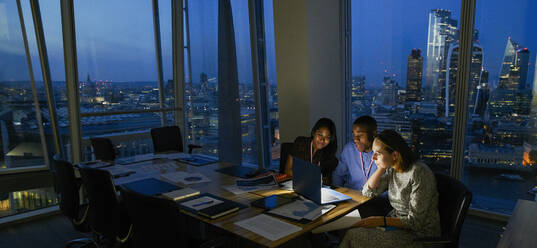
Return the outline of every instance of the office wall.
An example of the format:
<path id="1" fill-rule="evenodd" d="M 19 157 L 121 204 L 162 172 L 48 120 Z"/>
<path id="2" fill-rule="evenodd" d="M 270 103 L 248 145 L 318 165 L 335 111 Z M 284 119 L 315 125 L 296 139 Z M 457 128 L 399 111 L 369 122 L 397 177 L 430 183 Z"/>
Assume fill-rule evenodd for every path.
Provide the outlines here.
<path id="1" fill-rule="evenodd" d="M 297 135 L 309 135 L 309 130 L 320 117 L 329 117 L 336 123 L 340 149 L 344 141 L 344 106 L 343 43 L 340 25 L 341 15 L 339 1 L 330 3 L 320 0 L 297 0 L 295 1 L 274 1 L 274 27 L 275 33 L 276 67 L 278 86 L 278 96 L 280 135 L 282 142 L 292 142 Z"/>

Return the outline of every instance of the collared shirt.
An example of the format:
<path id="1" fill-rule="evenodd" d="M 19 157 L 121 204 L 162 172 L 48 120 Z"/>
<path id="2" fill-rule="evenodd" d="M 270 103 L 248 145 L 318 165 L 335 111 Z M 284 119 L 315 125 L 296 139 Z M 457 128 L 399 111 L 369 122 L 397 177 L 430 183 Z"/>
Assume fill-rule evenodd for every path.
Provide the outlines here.
<path id="1" fill-rule="evenodd" d="M 377 167 L 374 161 L 372 163 L 373 150 L 367 153 L 363 152 L 363 153 L 359 152 L 354 142 L 348 142 L 345 146 L 341 154 L 339 163 L 332 175 L 332 184 L 335 186 L 351 188 L 358 190 L 362 190 L 363 186 L 371 175 L 376 171 Z M 362 169 L 362 160 L 360 156 L 360 153 L 362 154 L 364 171 Z M 371 168 L 369 168 L 371 164 Z"/>

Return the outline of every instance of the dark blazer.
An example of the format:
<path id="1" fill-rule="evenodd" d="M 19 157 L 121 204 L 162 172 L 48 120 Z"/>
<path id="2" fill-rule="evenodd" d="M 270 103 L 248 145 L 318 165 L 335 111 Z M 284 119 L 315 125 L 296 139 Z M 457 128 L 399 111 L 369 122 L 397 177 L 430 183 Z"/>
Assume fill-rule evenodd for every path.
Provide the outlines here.
<path id="1" fill-rule="evenodd" d="M 338 161 L 334 154 L 330 154 L 322 148 L 314 154 L 312 164 L 320 164 L 323 180 L 323 184 L 327 185 L 331 185 L 332 174 L 338 164 Z M 306 161 L 310 161 L 311 157 L 311 151 L 310 146 L 312 141 L 312 137 L 306 137 L 300 136 L 295 139 L 293 147 L 292 156 Z"/>

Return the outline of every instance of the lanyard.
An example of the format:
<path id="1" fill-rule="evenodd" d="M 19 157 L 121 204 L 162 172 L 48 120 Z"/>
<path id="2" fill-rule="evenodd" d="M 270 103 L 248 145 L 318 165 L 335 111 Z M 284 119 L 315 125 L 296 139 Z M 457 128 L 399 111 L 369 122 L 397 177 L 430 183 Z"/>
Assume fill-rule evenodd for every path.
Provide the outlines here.
<path id="1" fill-rule="evenodd" d="M 314 141 L 310 142 L 310 162 L 313 163 L 313 142 Z M 320 165 L 320 160 L 318 163 L 319 167 Z"/>
<path id="2" fill-rule="evenodd" d="M 371 157 L 369 167 L 366 175 L 364 164 L 362 153 L 362 152 L 359 151 L 360 155 L 362 170 L 363 174 L 365 179 L 368 179 L 369 176 L 371 171 L 373 159 Z"/>

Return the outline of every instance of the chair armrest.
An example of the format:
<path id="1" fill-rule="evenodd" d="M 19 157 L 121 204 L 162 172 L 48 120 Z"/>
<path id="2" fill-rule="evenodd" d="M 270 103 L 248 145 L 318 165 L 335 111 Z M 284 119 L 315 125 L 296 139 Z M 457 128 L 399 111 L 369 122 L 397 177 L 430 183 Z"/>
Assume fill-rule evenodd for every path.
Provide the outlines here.
<path id="1" fill-rule="evenodd" d="M 422 238 L 418 238 L 414 239 L 414 242 L 417 242 L 422 244 L 426 247 L 446 247 L 444 246 L 452 243 L 452 241 L 447 237 L 420 237 Z"/>
<path id="2" fill-rule="evenodd" d="M 203 148 L 201 147 L 203 146 L 194 144 L 189 144 L 188 147 L 188 153 L 191 154 L 193 149 L 199 148 Z"/>

